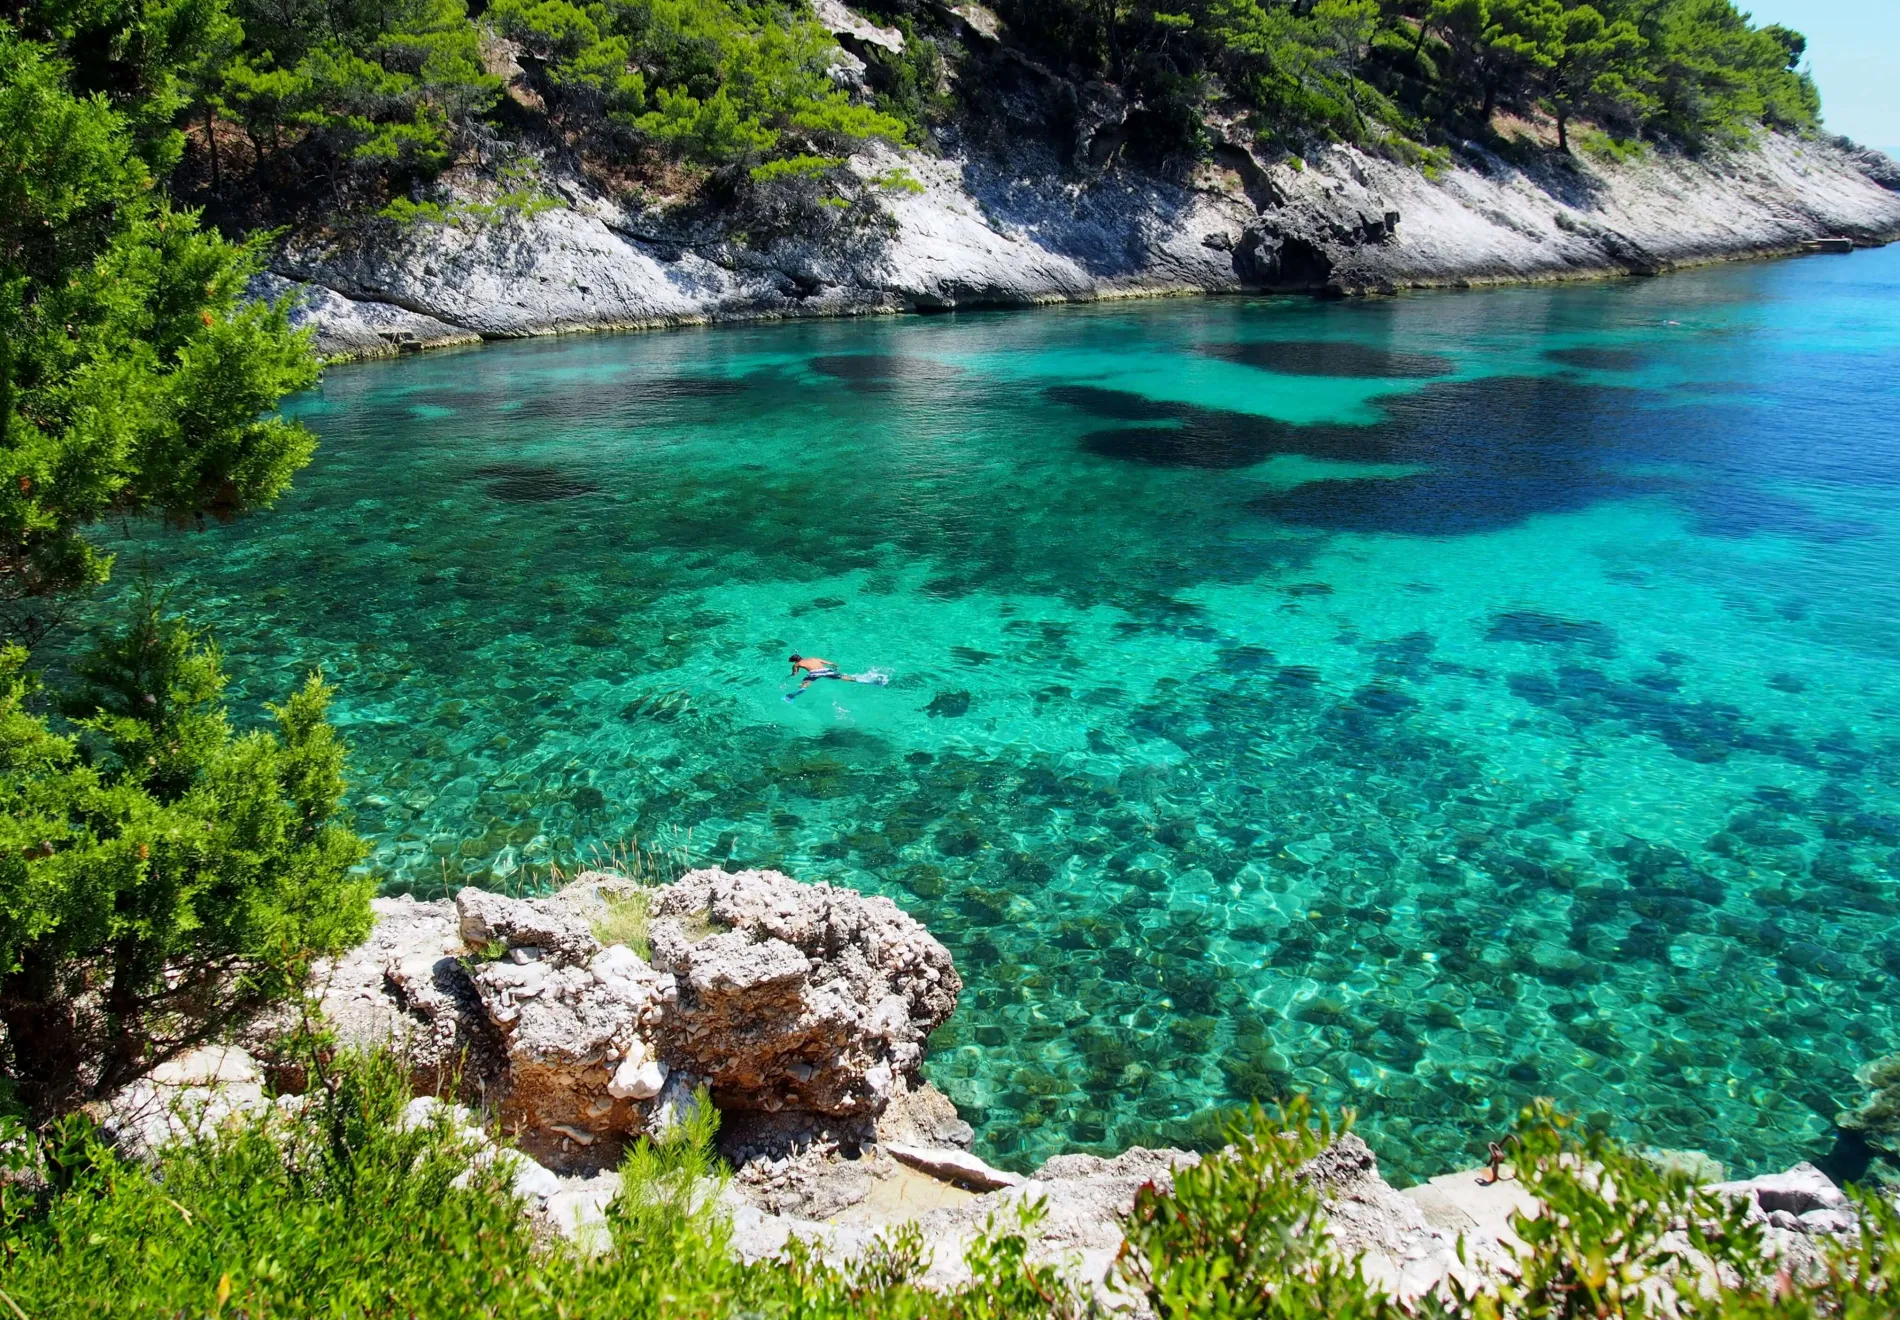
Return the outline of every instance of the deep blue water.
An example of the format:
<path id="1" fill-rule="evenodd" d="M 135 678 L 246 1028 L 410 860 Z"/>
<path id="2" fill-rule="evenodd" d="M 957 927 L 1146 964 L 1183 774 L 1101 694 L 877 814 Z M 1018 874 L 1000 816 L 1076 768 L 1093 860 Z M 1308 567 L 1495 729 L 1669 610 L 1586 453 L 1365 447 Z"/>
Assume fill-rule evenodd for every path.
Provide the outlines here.
<path id="1" fill-rule="evenodd" d="M 217 632 L 249 710 L 319 663 L 341 686 L 358 818 L 389 888 L 522 884 L 633 844 L 888 893 L 950 944 L 970 987 L 927 1064 L 1001 1162 L 1204 1135 L 1217 1107 L 1301 1089 L 1352 1107 L 1390 1170 L 1427 1174 L 1469 1159 L 1528 1097 L 1545 1093 L 1630 1137 L 1759 1168 L 1826 1151 L 1858 1063 L 1900 1047 L 1900 248 L 1588 286 L 1409 296 L 1385 301 L 1203 300 L 542 341 L 339 369 L 291 409 L 322 434 L 322 453 L 277 511 L 199 534 L 113 533 L 123 584 L 150 563 Z M 889 675 L 888 687 L 829 683 L 784 702 L 790 649 Z"/>

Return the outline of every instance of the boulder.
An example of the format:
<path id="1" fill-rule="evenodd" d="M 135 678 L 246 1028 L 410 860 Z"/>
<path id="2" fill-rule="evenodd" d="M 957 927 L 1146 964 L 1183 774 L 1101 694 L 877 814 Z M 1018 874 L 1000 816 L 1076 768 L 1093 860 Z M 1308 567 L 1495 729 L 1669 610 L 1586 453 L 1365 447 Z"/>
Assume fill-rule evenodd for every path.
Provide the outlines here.
<path id="1" fill-rule="evenodd" d="M 694 870 L 652 896 L 650 936 L 655 968 L 676 978 L 680 993 L 659 1024 L 660 1056 L 675 1069 L 705 1079 L 721 1109 L 812 1112 L 836 1116 L 880 1114 L 918 1070 L 928 1036 L 953 1010 L 962 986 L 947 950 L 891 901 L 825 885 L 805 886 L 775 871 Z"/>
<path id="2" fill-rule="evenodd" d="M 165 1144 L 209 1136 L 227 1123 L 247 1119 L 272 1105 L 263 1090 L 263 1072 L 249 1053 L 234 1046 L 213 1045 L 186 1052 L 157 1066 L 146 1076 L 121 1089 L 94 1107 L 94 1115 L 109 1140 L 130 1160 L 151 1161 Z"/>
<path id="3" fill-rule="evenodd" d="M 412 1100 L 405 1109 L 401 1125 L 408 1130 L 440 1123 L 450 1128 L 469 1154 L 469 1170 L 457 1178 L 453 1185 L 464 1186 L 473 1172 L 499 1162 L 508 1173 L 512 1187 L 532 1211 L 545 1206 L 548 1199 L 560 1191 L 563 1185 L 554 1174 L 522 1152 L 497 1146 L 483 1129 L 473 1112 L 465 1106 L 433 1096 L 422 1096 Z"/>
<path id="4" fill-rule="evenodd" d="M 342 1044 L 361 1049 L 390 1048 L 409 1061 L 415 1094 L 431 1094 L 456 1089 L 472 1095 L 491 1091 L 499 1084 L 505 1061 L 461 960 L 466 951 L 454 906 L 446 900 L 422 903 L 408 896 L 373 900 L 374 924 L 365 942 L 315 969 L 313 980 L 322 1016 Z M 281 1088 L 301 1090 L 297 1061 L 273 1057 L 296 1024 L 279 1013 L 260 1020 L 246 1038 Z"/>
<path id="5" fill-rule="evenodd" d="M 589 961 L 601 948 L 586 919 L 569 905 L 556 900 L 522 900 L 468 886 L 457 893 L 455 900 L 460 938 L 473 951 L 500 946 L 519 963 L 547 959 L 566 966 Z"/>
<path id="6" fill-rule="evenodd" d="M 1780 1210 L 1795 1218 L 1817 1210 L 1839 1211 L 1849 1206 L 1848 1198 L 1828 1177 L 1812 1164 L 1803 1161 L 1782 1173 L 1710 1185 L 1709 1191 L 1726 1196 L 1746 1196 L 1762 1213 L 1770 1215 Z"/>
<path id="7" fill-rule="evenodd" d="M 507 1061 L 497 1093 L 501 1126 L 533 1153 L 560 1166 L 602 1166 L 616 1160 L 624 1138 L 647 1129 L 649 1113 L 640 1106 L 657 1098 L 668 1072 L 657 1058 L 652 1038 L 673 983 L 621 944 L 602 949 L 574 897 L 521 900 L 467 887 L 455 897 L 459 929 L 468 945 L 488 956 L 466 972 L 487 1026 L 497 1035 Z"/>
<path id="8" fill-rule="evenodd" d="M 881 1148 L 899 1162 L 944 1181 L 976 1191 L 991 1191 L 1022 1185 L 1026 1180 L 1021 1175 L 998 1169 L 965 1150 L 915 1146 L 887 1141 Z"/>
<path id="9" fill-rule="evenodd" d="M 1300 1176 L 1314 1185 L 1326 1199 L 1327 1232 L 1335 1248 L 1346 1258 L 1360 1261 L 1367 1278 L 1405 1301 L 1436 1288 L 1446 1275 L 1458 1271 L 1458 1258 L 1451 1238 L 1435 1229 L 1419 1201 L 1393 1189 L 1381 1176 L 1374 1153 L 1358 1135 L 1346 1132 L 1301 1169 Z"/>
<path id="10" fill-rule="evenodd" d="M 904 1102 L 900 1137 L 920 1145 L 968 1143 L 969 1131 L 942 1097 L 914 1086 L 927 1035 L 951 1013 L 961 986 L 947 950 L 888 900 L 797 882 L 776 872 L 702 870 L 664 888 L 646 890 L 654 965 L 623 944 L 603 947 L 593 931 L 634 883 L 606 873 L 587 873 L 559 893 L 527 900 L 467 887 L 451 901 L 378 900 L 371 938 L 323 971 L 323 1007 L 346 1044 L 392 1045 L 413 1059 L 418 1093 L 458 1091 L 495 1109 L 501 1125 L 528 1153 L 559 1170 L 589 1171 L 613 1166 L 626 1139 L 667 1130 L 689 1114 L 696 1088 L 706 1083 L 723 1109 L 795 1119 L 801 1114 L 857 1123 L 839 1139 L 859 1145 L 876 1141 L 875 1122 L 895 1098 Z"/>

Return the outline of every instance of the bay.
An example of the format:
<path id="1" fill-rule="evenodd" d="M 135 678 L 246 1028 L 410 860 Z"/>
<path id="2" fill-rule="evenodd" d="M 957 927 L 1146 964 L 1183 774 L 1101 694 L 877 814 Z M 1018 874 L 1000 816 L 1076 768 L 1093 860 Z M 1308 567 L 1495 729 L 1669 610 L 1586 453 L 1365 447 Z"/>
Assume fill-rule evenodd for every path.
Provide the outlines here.
<path id="1" fill-rule="evenodd" d="M 1213 1139 L 1222 1107 L 1299 1090 L 1358 1112 L 1360 1129 L 1400 1180 L 1469 1162 L 1531 1096 L 1546 1095 L 1626 1137 L 1763 1170 L 1825 1153 L 1860 1062 L 1900 1048 L 1900 507 L 1900 249 L 1619 281 L 1331 303 L 1279 298 L 1174 301 L 544 340 L 339 368 L 289 409 L 322 436 L 320 456 L 274 511 L 194 533 L 102 528 L 119 592 L 149 571 L 218 636 L 247 719 L 318 665 L 341 687 L 335 714 L 353 748 L 351 803 L 386 889 L 433 896 L 466 882 L 520 890 L 613 858 L 772 868 L 892 897 L 950 945 L 969 987 L 926 1064 L 998 1162 L 1024 1168 L 1058 1151 Z M 819 684 L 787 703 L 793 650 L 887 682 Z"/>

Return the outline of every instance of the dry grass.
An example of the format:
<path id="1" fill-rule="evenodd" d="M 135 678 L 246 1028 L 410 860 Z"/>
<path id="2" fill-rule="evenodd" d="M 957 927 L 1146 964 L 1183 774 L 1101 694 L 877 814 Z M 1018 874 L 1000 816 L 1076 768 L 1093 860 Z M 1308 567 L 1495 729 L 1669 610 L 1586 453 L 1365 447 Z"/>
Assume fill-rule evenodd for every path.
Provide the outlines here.
<path id="1" fill-rule="evenodd" d="M 643 888 L 633 888 L 603 896 L 605 911 L 591 923 L 594 936 L 604 946 L 625 945 L 646 962 L 652 960 L 649 933 L 651 914 L 651 892 Z"/>

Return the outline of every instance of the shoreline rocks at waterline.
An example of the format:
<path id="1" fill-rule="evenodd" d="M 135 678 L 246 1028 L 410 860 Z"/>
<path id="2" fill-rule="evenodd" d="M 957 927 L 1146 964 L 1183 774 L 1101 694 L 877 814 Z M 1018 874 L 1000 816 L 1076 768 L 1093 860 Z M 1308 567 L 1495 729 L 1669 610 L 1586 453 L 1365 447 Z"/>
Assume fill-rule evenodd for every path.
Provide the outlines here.
<path id="1" fill-rule="evenodd" d="M 903 167 L 922 191 L 886 199 L 887 224 L 874 241 L 833 242 L 820 233 L 789 232 L 754 249 L 735 218 L 704 217 L 685 228 L 673 213 L 610 196 L 548 161 L 550 208 L 490 222 L 370 226 L 292 236 L 252 291 L 260 298 L 296 294 L 294 315 L 326 357 L 371 357 L 501 338 L 743 320 L 848 316 L 1190 293 L 1291 292 L 1349 296 L 1430 288 L 1652 274 L 1709 262 L 1811 251 L 1816 242 L 1868 246 L 1900 238 L 1900 169 L 1886 156 L 1839 140 L 1764 132 L 1749 144 L 1691 155 L 1658 148 L 1620 162 L 1559 154 L 1514 162 L 1471 142 L 1455 144 L 1448 166 L 1428 173 L 1338 144 L 1299 158 L 1273 159 L 1242 139 L 1221 144 L 1214 159 L 1182 173 L 1077 165 L 1049 135 L 1033 134 L 999 152 L 950 141 L 941 155 L 876 151 L 850 163 L 866 179 Z"/>

